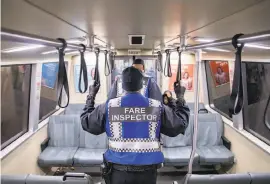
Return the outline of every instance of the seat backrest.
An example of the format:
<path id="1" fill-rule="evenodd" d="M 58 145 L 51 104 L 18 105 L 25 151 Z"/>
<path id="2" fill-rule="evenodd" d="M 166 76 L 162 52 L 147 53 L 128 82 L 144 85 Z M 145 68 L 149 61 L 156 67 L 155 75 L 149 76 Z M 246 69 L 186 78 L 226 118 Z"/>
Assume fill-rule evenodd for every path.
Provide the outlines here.
<path id="1" fill-rule="evenodd" d="M 192 174 L 186 177 L 189 177 L 188 180 L 187 184 L 250 184 L 251 180 L 250 175 L 248 174 L 232 174 L 208 175 L 202 175 Z"/>
<path id="2" fill-rule="evenodd" d="M 173 147 L 177 147 L 186 146 L 185 136 L 182 134 L 177 135 L 179 136 L 174 137 L 170 137 L 162 134 L 161 137 L 161 142 L 163 143 L 163 147 L 167 147 L 168 148 Z"/>
<path id="3" fill-rule="evenodd" d="M 106 145 L 108 144 L 107 137 L 106 133 L 104 133 L 100 135 L 94 135 L 85 131 L 81 128 L 80 129 L 80 147 L 83 148 L 85 148 L 100 149 L 105 148 L 105 150 L 108 146 Z"/>
<path id="4" fill-rule="evenodd" d="M 1 184 L 25 184 L 26 180 L 26 179 L 28 175 L 1 175 Z"/>
<path id="5" fill-rule="evenodd" d="M 83 111 L 83 107 L 84 109 L 85 104 L 69 104 L 68 107 L 67 106 L 64 112 L 64 114 L 71 115 L 76 115 L 74 114 L 80 115 Z"/>
<path id="6" fill-rule="evenodd" d="M 270 184 L 270 173 L 249 173 L 249 174 L 251 178 L 252 184 Z"/>
<path id="7" fill-rule="evenodd" d="M 198 114 L 198 129 L 197 146 L 211 146 L 218 145 L 222 144 L 222 140 L 221 138 L 223 134 L 223 125 L 221 117 L 221 115 L 216 113 L 209 113 L 205 114 Z M 189 125 L 187 129 L 192 129 L 190 130 L 186 130 L 185 137 L 186 137 L 187 145 L 192 145 L 192 140 L 194 120 L 194 115 L 191 115 L 190 118 Z"/>
<path id="8" fill-rule="evenodd" d="M 79 145 L 79 135 L 80 117 L 76 115 L 58 115 L 54 116 L 51 116 L 49 122 L 48 127 L 49 145 L 49 146 L 58 147 L 78 147 Z"/>
<path id="9" fill-rule="evenodd" d="M 194 113 L 194 102 L 188 102 L 186 103 L 190 110 L 190 113 Z M 204 109 L 205 109 L 205 107 L 203 103 L 199 103 L 199 109 L 197 110 Z"/>

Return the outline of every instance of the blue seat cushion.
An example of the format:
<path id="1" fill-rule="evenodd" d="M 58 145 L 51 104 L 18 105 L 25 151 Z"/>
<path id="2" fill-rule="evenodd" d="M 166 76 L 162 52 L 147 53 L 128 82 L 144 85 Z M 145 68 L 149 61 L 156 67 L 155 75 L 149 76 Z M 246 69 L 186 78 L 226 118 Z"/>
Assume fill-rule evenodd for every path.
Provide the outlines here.
<path id="1" fill-rule="evenodd" d="M 78 148 L 76 147 L 48 147 L 39 155 L 38 162 L 40 166 L 72 166 L 73 164 L 73 158 Z"/>
<path id="2" fill-rule="evenodd" d="M 186 147 L 181 147 L 167 148 L 163 148 L 162 151 L 163 152 L 165 161 L 164 162 L 165 165 L 184 166 L 188 165 L 190 159 L 191 151 L 191 146 L 184 146 Z M 197 164 L 199 159 L 198 154 L 195 154 L 194 160 L 194 164 Z"/>
<path id="3" fill-rule="evenodd" d="M 74 165 L 79 166 L 87 166 L 100 165 L 103 161 L 103 154 L 105 153 L 106 149 L 95 149 L 83 148 L 79 148 L 75 154 L 74 159 Z"/>
<path id="4" fill-rule="evenodd" d="M 201 146 L 198 148 L 197 149 L 197 153 L 199 154 L 200 160 L 199 159 L 200 164 L 207 164 L 205 165 L 212 164 L 230 164 L 234 163 L 234 157 L 233 153 L 224 146 L 223 145 L 220 145 L 216 146 Z"/>

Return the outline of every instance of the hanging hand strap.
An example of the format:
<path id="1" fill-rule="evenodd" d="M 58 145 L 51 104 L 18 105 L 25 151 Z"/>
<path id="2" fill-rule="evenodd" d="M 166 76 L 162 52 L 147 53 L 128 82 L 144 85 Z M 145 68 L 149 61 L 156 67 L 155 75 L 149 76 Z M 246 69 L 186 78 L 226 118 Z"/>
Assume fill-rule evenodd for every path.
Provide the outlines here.
<path id="1" fill-rule="evenodd" d="M 170 58 L 170 52 L 167 48 L 167 50 L 165 50 L 166 55 L 166 59 L 164 69 L 164 76 L 167 77 L 171 77 L 172 75 L 171 69 Z"/>
<path id="2" fill-rule="evenodd" d="M 96 63 L 95 68 L 94 81 L 94 85 L 100 85 L 100 81 L 99 66 L 99 57 L 100 49 L 96 49 L 95 53 L 96 55 Z"/>
<path id="3" fill-rule="evenodd" d="M 181 56 L 182 52 L 180 52 L 180 48 L 178 46 L 177 51 L 179 57 L 178 60 L 178 65 L 176 78 L 174 84 L 174 88 L 175 88 L 180 85 L 181 81 L 181 76 L 182 78 L 181 71 Z M 184 95 L 184 92 L 183 93 Z"/>
<path id="4" fill-rule="evenodd" d="M 58 74 L 57 91 L 58 105 L 60 108 L 64 108 L 68 106 L 69 102 L 70 95 L 69 94 L 69 88 L 67 74 L 64 59 L 64 51 L 67 46 L 67 42 L 63 39 L 61 38 L 56 39 L 60 41 L 61 41 L 63 45 L 61 48 L 57 48 L 59 53 L 59 65 Z M 64 88 L 67 97 L 67 101 L 65 105 L 62 106 L 62 96 L 63 90 Z"/>
<path id="5" fill-rule="evenodd" d="M 82 52 L 81 50 L 79 50 L 80 54 L 81 61 L 80 66 L 79 80 L 78 87 L 80 93 L 85 93 L 87 91 L 88 85 L 88 81 L 87 68 L 84 55 L 86 48 L 87 47 L 83 44 L 80 44 L 83 48 Z M 81 82 L 82 76 L 83 74 L 84 86 L 84 90 L 81 89 Z"/>
<path id="6" fill-rule="evenodd" d="M 229 108 L 230 116 L 237 114 L 242 110 L 243 104 L 243 92 L 242 77 L 241 62 L 241 58 L 242 50 L 244 46 L 245 45 L 241 43 L 241 44 L 237 41 L 239 37 L 240 37 L 244 34 L 236 34 L 232 39 L 232 44 L 236 50 L 235 55 L 235 64 L 233 82 L 232 87 L 232 91 L 230 97 L 230 106 Z"/>
<path id="7" fill-rule="evenodd" d="M 105 57 L 105 63 L 104 70 L 105 76 L 109 76 L 111 72 L 109 64 L 107 54 L 108 56 L 108 51 L 106 50 L 104 51 Z"/>
<path id="8" fill-rule="evenodd" d="M 132 57 L 133 64 L 136 59 L 136 56 L 134 54 Z"/>
<path id="9" fill-rule="evenodd" d="M 111 72 L 111 74 L 114 69 L 115 65 L 114 66 L 115 58 L 115 52 L 111 52 L 109 56 L 110 58 Z"/>
<path id="10" fill-rule="evenodd" d="M 160 72 L 163 72 L 162 63 L 162 55 L 160 51 L 159 50 L 157 54 L 158 54 L 157 58 L 158 57 L 157 59 L 156 70 Z"/>
<path id="11" fill-rule="evenodd" d="M 178 59 L 178 66 L 177 70 L 176 81 L 174 82 L 179 82 L 180 83 L 182 75 L 181 74 L 181 56 L 182 52 L 181 52 L 179 47 L 177 48 L 178 56 L 179 56 Z"/>

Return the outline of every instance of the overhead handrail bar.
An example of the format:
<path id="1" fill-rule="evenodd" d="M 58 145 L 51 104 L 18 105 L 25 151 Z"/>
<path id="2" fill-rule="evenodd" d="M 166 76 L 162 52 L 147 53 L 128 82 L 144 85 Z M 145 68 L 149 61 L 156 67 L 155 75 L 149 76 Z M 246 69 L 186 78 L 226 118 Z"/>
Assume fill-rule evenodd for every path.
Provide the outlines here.
<path id="1" fill-rule="evenodd" d="M 31 44 L 37 44 L 52 47 L 61 47 L 63 43 L 58 40 L 44 37 L 35 35 L 33 34 L 26 33 L 19 31 L 14 30 L 1 27 L 1 40 L 8 41 L 19 42 Z M 65 48 L 68 48 L 76 50 L 83 50 L 84 48 L 83 46 L 76 44 L 67 43 L 67 47 Z M 87 47 L 86 46 L 86 51 L 93 52 L 94 52 L 95 48 Z M 105 52 L 104 50 L 100 50 L 100 52 Z"/>
<path id="2" fill-rule="evenodd" d="M 231 45 L 232 39 L 233 38 L 227 38 L 225 39 L 218 40 L 211 42 L 192 45 L 183 46 L 181 51 L 188 51 L 192 50 L 201 49 L 208 47 L 222 46 L 227 45 Z M 265 31 L 251 34 L 246 34 L 237 39 L 237 42 L 240 43 L 246 43 L 263 41 L 270 40 L 270 30 L 267 30 L 269 31 Z M 175 49 L 168 49 L 172 52 L 176 52 L 177 50 L 177 48 L 173 48 Z"/>

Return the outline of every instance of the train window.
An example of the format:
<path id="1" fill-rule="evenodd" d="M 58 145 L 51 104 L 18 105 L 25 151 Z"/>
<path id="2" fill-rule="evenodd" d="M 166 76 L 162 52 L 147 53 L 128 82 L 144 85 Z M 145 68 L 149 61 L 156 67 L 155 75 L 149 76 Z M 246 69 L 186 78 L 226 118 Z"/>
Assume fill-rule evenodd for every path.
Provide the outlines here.
<path id="1" fill-rule="evenodd" d="M 208 88 L 209 101 L 211 108 L 212 108 L 220 113 L 226 117 L 230 119 L 229 114 L 229 109 L 230 95 L 233 71 L 233 62 L 225 61 L 205 61 L 206 63 L 207 84 Z"/>
<path id="2" fill-rule="evenodd" d="M 244 128 L 248 131 L 264 141 L 270 145 L 270 86 L 270 64 L 268 63 L 246 62 L 245 65 L 246 78 L 246 82 L 245 86 L 247 94 L 246 95 L 247 104 L 244 109 Z"/>
<path id="3" fill-rule="evenodd" d="M 124 57 L 117 57 L 115 61 L 115 64 L 114 68 L 115 68 L 112 74 L 111 80 L 111 84 L 113 84 L 116 78 L 121 76 L 123 70 L 127 67 L 128 67 L 132 65 L 132 58 L 130 57 L 126 57 L 122 56 Z M 145 74 L 146 75 L 152 77 L 156 82 L 157 80 L 157 72 L 155 71 L 156 65 L 156 59 L 152 57 L 139 57 L 144 60 Z"/>
<path id="4" fill-rule="evenodd" d="M 39 119 L 42 120 L 44 119 L 56 111 L 57 99 L 56 83 L 58 71 L 58 62 L 53 62 L 55 63 L 43 63 L 42 68 L 42 78 L 41 87 L 40 102 Z"/>
<path id="5" fill-rule="evenodd" d="M 1 149 L 5 148 L 8 145 L 14 141 L 22 135 L 28 131 L 29 107 L 30 90 L 31 70 L 31 65 L 14 65 L 10 66 L 2 66 L 1 69 L 1 129 Z"/>

